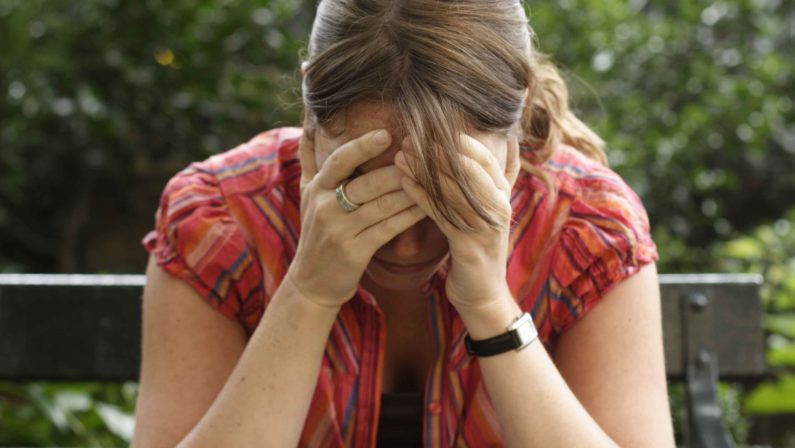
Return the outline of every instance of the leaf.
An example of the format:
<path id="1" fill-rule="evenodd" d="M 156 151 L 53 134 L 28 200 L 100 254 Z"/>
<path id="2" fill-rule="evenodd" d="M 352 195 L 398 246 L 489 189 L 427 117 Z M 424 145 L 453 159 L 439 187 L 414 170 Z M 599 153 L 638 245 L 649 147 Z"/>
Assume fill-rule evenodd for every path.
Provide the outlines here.
<path id="1" fill-rule="evenodd" d="M 747 260 L 760 257 L 763 253 L 764 246 L 757 240 L 751 237 L 745 237 L 730 242 L 725 247 L 725 254 L 729 257 L 737 258 Z"/>
<path id="2" fill-rule="evenodd" d="M 53 406 L 59 409 L 64 413 L 85 411 L 91 408 L 92 400 L 88 393 L 69 391 L 56 393 L 53 399 Z"/>
<path id="3" fill-rule="evenodd" d="M 747 414 L 766 414 L 795 413 L 795 376 L 791 375 L 785 375 L 777 382 L 766 382 L 756 388 L 747 398 L 745 402 L 744 409 Z"/>
<path id="4" fill-rule="evenodd" d="M 100 403 L 96 404 L 96 411 L 108 429 L 119 437 L 128 442 L 132 439 L 135 423 L 135 418 L 133 414 L 128 414 L 123 412 L 116 406 Z"/>
<path id="5" fill-rule="evenodd" d="M 788 366 L 795 367 L 795 343 L 790 343 L 789 345 L 781 347 L 772 348 L 768 350 L 767 357 L 768 364 L 772 366 Z"/>
<path id="6" fill-rule="evenodd" d="M 789 313 L 785 314 L 769 315 L 765 320 L 765 325 L 766 329 L 773 333 L 779 334 L 791 338 L 795 339 L 795 313 Z"/>

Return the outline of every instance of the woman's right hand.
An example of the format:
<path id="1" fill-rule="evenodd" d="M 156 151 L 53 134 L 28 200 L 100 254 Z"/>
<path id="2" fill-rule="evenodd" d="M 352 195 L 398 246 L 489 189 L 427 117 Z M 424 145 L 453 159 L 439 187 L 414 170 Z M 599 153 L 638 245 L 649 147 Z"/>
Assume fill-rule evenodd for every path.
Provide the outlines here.
<path id="1" fill-rule="evenodd" d="M 316 167 L 314 144 L 305 134 L 299 143 L 300 159 L 302 167 L 301 192 L 301 233 L 295 257 L 284 280 L 291 282 L 302 296 L 324 307 L 338 308 L 352 297 L 368 263 L 379 248 L 426 216 L 413 200 L 406 194 L 401 185 L 402 172 L 393 164 L 370 171 L 350 181 L 345 188 L 346 196 L 353 202 L 362 205 L 351 213 L 343 210 L 336 199 L 335 189 L 345 180 L 349 178 L 360 165 L 382 153 L 390 146 L 391 137 L 385 130 L 367 133 L 342 145 L 333 151 L 319 171 Z"/>

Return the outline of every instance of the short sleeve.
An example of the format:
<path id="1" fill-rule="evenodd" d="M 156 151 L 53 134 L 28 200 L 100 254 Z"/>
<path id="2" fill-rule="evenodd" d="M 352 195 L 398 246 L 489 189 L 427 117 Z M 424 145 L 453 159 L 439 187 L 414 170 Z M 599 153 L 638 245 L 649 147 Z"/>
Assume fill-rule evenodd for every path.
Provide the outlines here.
<path id="1" fill-rule="evenodd" d="M 230 213 L 227 203 L 215 175 L 198 164 L 194 164 L 171 178 L 163 191 L 155 217 L 155 228 L 144 237 L 143 245 L 162 269 L 187 283 L 215 309 L 227 317 L 240 323 L 249 336 L 252 332 L 264 305 L 261 271 L 241 229 Z"/>
<path id="2" fill-rule="evenodd" d="M 560 231 L 558 243 L 553 252 L 551 271 L 551 297 L 550 306 L 553 327 L 558 334 L 563 333 L 584 317 L 604 296 L 614 286 L 636 273 L 645 265 L 657 260 L 656 246 L 651 238 L 648 217 L 640 200 L 618 175 L 605 169 L 592 176 L 578 179 L 577 193 L 571 201 L 568 215 Z"/>

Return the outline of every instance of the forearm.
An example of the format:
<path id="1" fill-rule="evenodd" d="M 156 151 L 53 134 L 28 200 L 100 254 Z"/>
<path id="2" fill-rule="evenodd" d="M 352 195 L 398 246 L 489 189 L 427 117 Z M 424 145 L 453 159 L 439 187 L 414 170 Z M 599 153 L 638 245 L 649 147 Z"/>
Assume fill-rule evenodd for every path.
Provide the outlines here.
<path id="1" fill-rule="evenodd" d="M 303 298 L 289 281 L 285 281 L 273 297 L 239 361 L 222 390 L 206 414 L 180 445 L 184 447 L 206 446 L 211 447 L 223 446 L 250 447 L 271 446 L 275 447 L 296 446 L 302 430 L 315 387 L 325 345 L 338 310 L 319 306 Z"/>
<path id="2" fill-rule="evenodd" d="M 540 341 L 536 340 L 520 351 L 512 351 L 489 357 L 482 357 L 478 359 L 488 393 L 494 406 L 507 447 L 518 447 L 567 446 L 572 447 L 617 446 L 599 426 L 579 402 L 559 373 Z M 476 340 L 488 338 L 504 332 L 511 321 L 521 314 L 521 310 L 512 298 L 507 298 L 475 310 L 458 310 L 471 337 Z"/>

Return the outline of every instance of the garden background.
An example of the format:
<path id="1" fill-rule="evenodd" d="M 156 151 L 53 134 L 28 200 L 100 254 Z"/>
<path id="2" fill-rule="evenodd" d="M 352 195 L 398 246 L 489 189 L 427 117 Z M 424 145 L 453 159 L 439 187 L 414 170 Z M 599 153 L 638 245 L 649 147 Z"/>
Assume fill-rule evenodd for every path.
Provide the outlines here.
<path id="1" fill-rule="evenodd" d="M 95 273 L 142 273 L 147 256 L 138 241 L 151 227 L 160 192 L 168 178 L 188 164 L 229 148 L 267 128 L 298 124 L 301 110 L 297 64 L 314 15 L 314 0 L 83 0 L 77 3 L 39 0 L 0 0 L 0 272 Z M 722 388 L 724 410 L 737 441 L 775 441 L 776 446 L 795 446 L 795 435 L 785 431 L 795 425 L 795 149 L 795 3 L 787 0 L 679 1 L 558 0 L 529 2 L 528 13 L 542 50 L 553 55 L 571 84 L 575 109 L 607 140 L 611 165 L 640 194 L 650 214 L 654 237 L 660 250 L 660 272 L 759 272 L 766 278 L 763 292 L 769 363 L 776 378 L 748 391 L 726 383 Z M 132 430 L 136 384 L 0 384 L 0 445 L 125 446 Z M 675 404 L 682 396 L 676 387 L 670 393 Z"/>

